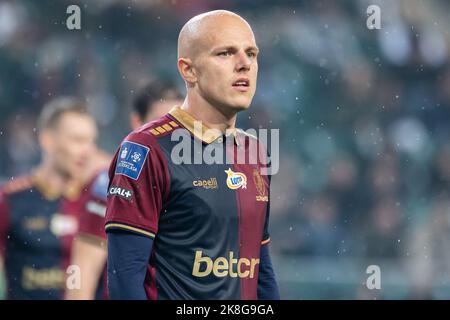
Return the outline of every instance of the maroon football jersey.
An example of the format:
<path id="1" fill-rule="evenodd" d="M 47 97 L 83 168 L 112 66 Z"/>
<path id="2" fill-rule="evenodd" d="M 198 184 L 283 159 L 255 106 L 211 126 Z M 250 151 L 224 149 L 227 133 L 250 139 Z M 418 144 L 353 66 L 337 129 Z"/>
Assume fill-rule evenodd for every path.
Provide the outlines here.
<path id="1" fill-rule="evenodd" d="M 52 190 L 44 178 L 34 174 L 30 176 L 17 178 L 5 184 L 0 191 L 0 249 L 5 263 L 7 286 L 7 298 L 12 299 L 62 299 L 66 286 L 67 267 L 69 266 L 73 238 L 77 234 L 84 205 L 83 198 L 85 188 L 80 184 L 67 188 L 63 194 L 60 190 Z"/>
<path id="2" fill-rule="evenodd" d="M 260 252 L 261 246 L 269 242 L 268 224 L 269 210 L 269 176 L 261 174 L 264 166 L 260 160 L 253 163 L 227 163 L 226 158 L 243 154 L 248 158 L 254 150 L 252 146 L 256 144 L 259 150 L 266 150 L 256 138 L 238 130 L 228 136 L 210 130 L 203 125 L 200 131 L 196 130 L 195 119 L 177 106 L 163 117 L 134 131 L 125 138 L 115 155 L 109 171 L 110 179 L 105 231 L 120 229 L 146 236 L 154 239 L 153 248 L 148 266 L 145 287 L 149 299 L 256 299 Z M 199 162 L 195 155 L 208 153 L 213 146 L 222 156 L 221 161 L 211 164 Z M 189 148 L 180 151 L 181 141 L 188 142 Z"/>

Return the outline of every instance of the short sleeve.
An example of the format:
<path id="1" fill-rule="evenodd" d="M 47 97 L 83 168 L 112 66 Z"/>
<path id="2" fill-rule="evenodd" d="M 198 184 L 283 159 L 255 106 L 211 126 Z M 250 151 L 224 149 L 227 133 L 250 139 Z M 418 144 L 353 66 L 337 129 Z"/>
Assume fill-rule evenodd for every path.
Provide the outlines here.
<path id="1" fill-rule="evenodd" d="M 112 162 L 109 172 L 110 181 L 108 189 L 107 211 L 105 228 L 106 232 L 116 228 L 154 238 L 158 230 L 158 222 L 164 199 L 167 195 L 169 183 L 167 164 L 156 139 L 151 134 L 133 133 L 123 141 Z"/>
<path id="2" fill-rule="evenodd" d="M 106 235 L 104 229 L 107 200 L 107 194 L 109 179 L 107 170 L 101 170 L 94 178 L 87 191 L 87 193 L 83 200 L 83 212 L 80 221 L 79 234 L 83 236 L 94 237 L 101 240 L 106 240 Z"/>

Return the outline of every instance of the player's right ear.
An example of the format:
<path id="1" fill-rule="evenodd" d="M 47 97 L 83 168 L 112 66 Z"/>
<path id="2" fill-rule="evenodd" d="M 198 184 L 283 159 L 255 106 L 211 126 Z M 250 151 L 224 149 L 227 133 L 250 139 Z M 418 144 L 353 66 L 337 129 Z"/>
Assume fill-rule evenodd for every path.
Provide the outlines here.
<path id="1" fill-rule="evenodd" d="M 178 64 L 177 64 L 179 72 L 181 76 L 189 86 L 193 86 L 197 81 L 197 79 L 193 65 L 191 59 L 187 58 L 179 58 L 178 60 Z"/>

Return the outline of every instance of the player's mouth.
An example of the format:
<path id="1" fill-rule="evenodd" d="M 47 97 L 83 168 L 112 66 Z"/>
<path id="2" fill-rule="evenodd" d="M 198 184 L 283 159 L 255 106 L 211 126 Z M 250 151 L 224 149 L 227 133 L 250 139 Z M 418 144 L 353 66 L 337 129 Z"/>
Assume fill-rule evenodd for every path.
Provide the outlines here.
<path id="1" fill-rule="evenodd" d="M 235 81 L 232 85 L 235 89 L 241 92 L 246 92 L 248 91 L 250 86 L 250 82 L 248 78 L 239 78 L 239 79 Z"/>
<path id="2" fill-rule="evenodd" d="M 79 160 L 75 161 L 75 165 L 79 168 L 83 168 L 87 165 L 88 161 L 84 159 L 77 159 Z"/>

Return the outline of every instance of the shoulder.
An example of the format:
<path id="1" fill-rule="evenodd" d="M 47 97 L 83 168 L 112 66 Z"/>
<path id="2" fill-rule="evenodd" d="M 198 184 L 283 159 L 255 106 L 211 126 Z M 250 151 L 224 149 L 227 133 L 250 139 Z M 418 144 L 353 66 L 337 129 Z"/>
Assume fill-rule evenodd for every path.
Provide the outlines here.
<path id="1" fill-rule="evenodd" d="M 242 129 L 238 128 L 236 129 L 238 137 L 240 141 L 244 140 L 245 144 L 251 143 L 252 144 L 257 145 L 259 149 L 260 148 L 266 152 L 267 152 L 267 147 L 265 144 L 267 139 L 263 139 L 263 141 L 257 137 L 257 132 L 253 129 L 245 131 Z"/>
<path id="2" fill-rule="evenodd" d="M 242 136 L 246 138 L 254 140 L 258 140 L 257 136 L 252 132 L 252 133 L 248 131 L 244 131 L 243 129 L 239 128 L 236 129 L 238 135 Z"/>
<path id="3" fill-rule="evenodd" d="M 167 173 L 167 160 L 160 142 L 162 137 L 168 135 L 175 129 L 177 124 L 166 115 L 160 119 L 150 122 L 131 132 L 122 142 L 119 149 L 116 154 L 116 160 L 114 164 L 114 174 L 119 174 L 137 180 L 143 170 L 162 171 Z"/>
<path id="4" fill-rule="evenodd" d="M 120 146 L 117 156 L 119 162 L 123 160 L 125 161 L 132 160 L 132 164 L 136 164 L 137 167 L 144 163 L 146 158 L 151 158 L 154 163 L 158 162 L 162 163 L 166 163 L 164 151 L 168 146 L 162 142 L 168 139 L 163 137 L 169 137 L 170 141 L 170 135 L 179 125 L 171 118 L 167 114 L 159 119 L 148 123 L 133 131 L 125 137 Z"/>
<path id="5" fill-rule="evenodd" d="M 131 132 L 124 140 L 124 142 L 128 141 L 143 144 L 141 145 L 148 146 L 157 145 L 159 139 L 168 135 L 174 130 L 180 126 L 174 120 L 167 115 L 164 116 L 156 120 L 150 122 L 146 124 Z"/>
<path id="6" fill-rule="evenodd" d="M 273 164 L 278 162 L 272 162 L 272 156 L 267 144 L 268 140 L 267 132 L 259 132 L 261 139 L 256 135 L 258 133 L 254 130 L 249 130 L 245 131 L 241 129 L 237 129 L 238 140 L 239 140 L 241 145 L 245 146 L 245 150 L 250 154 L 250 157 L 256 157 L 258 165 L 263 168 L 264 172 L 271 172 L 271 168 Z M 275 146 L 272 140 L 271 147 Z M 269 176 L 269 182 L 271 177 Z"/>
<path id="7" fill-rule="evenodd" d="M 1 192 L 5 195 L 10 195 L 22 192 L 31 189 L 33 186 L 33 180 L 31 176 L 20 176 L 22 177 L 14 178 L 14 179 L 7 182 L 0 188 Z"/>

